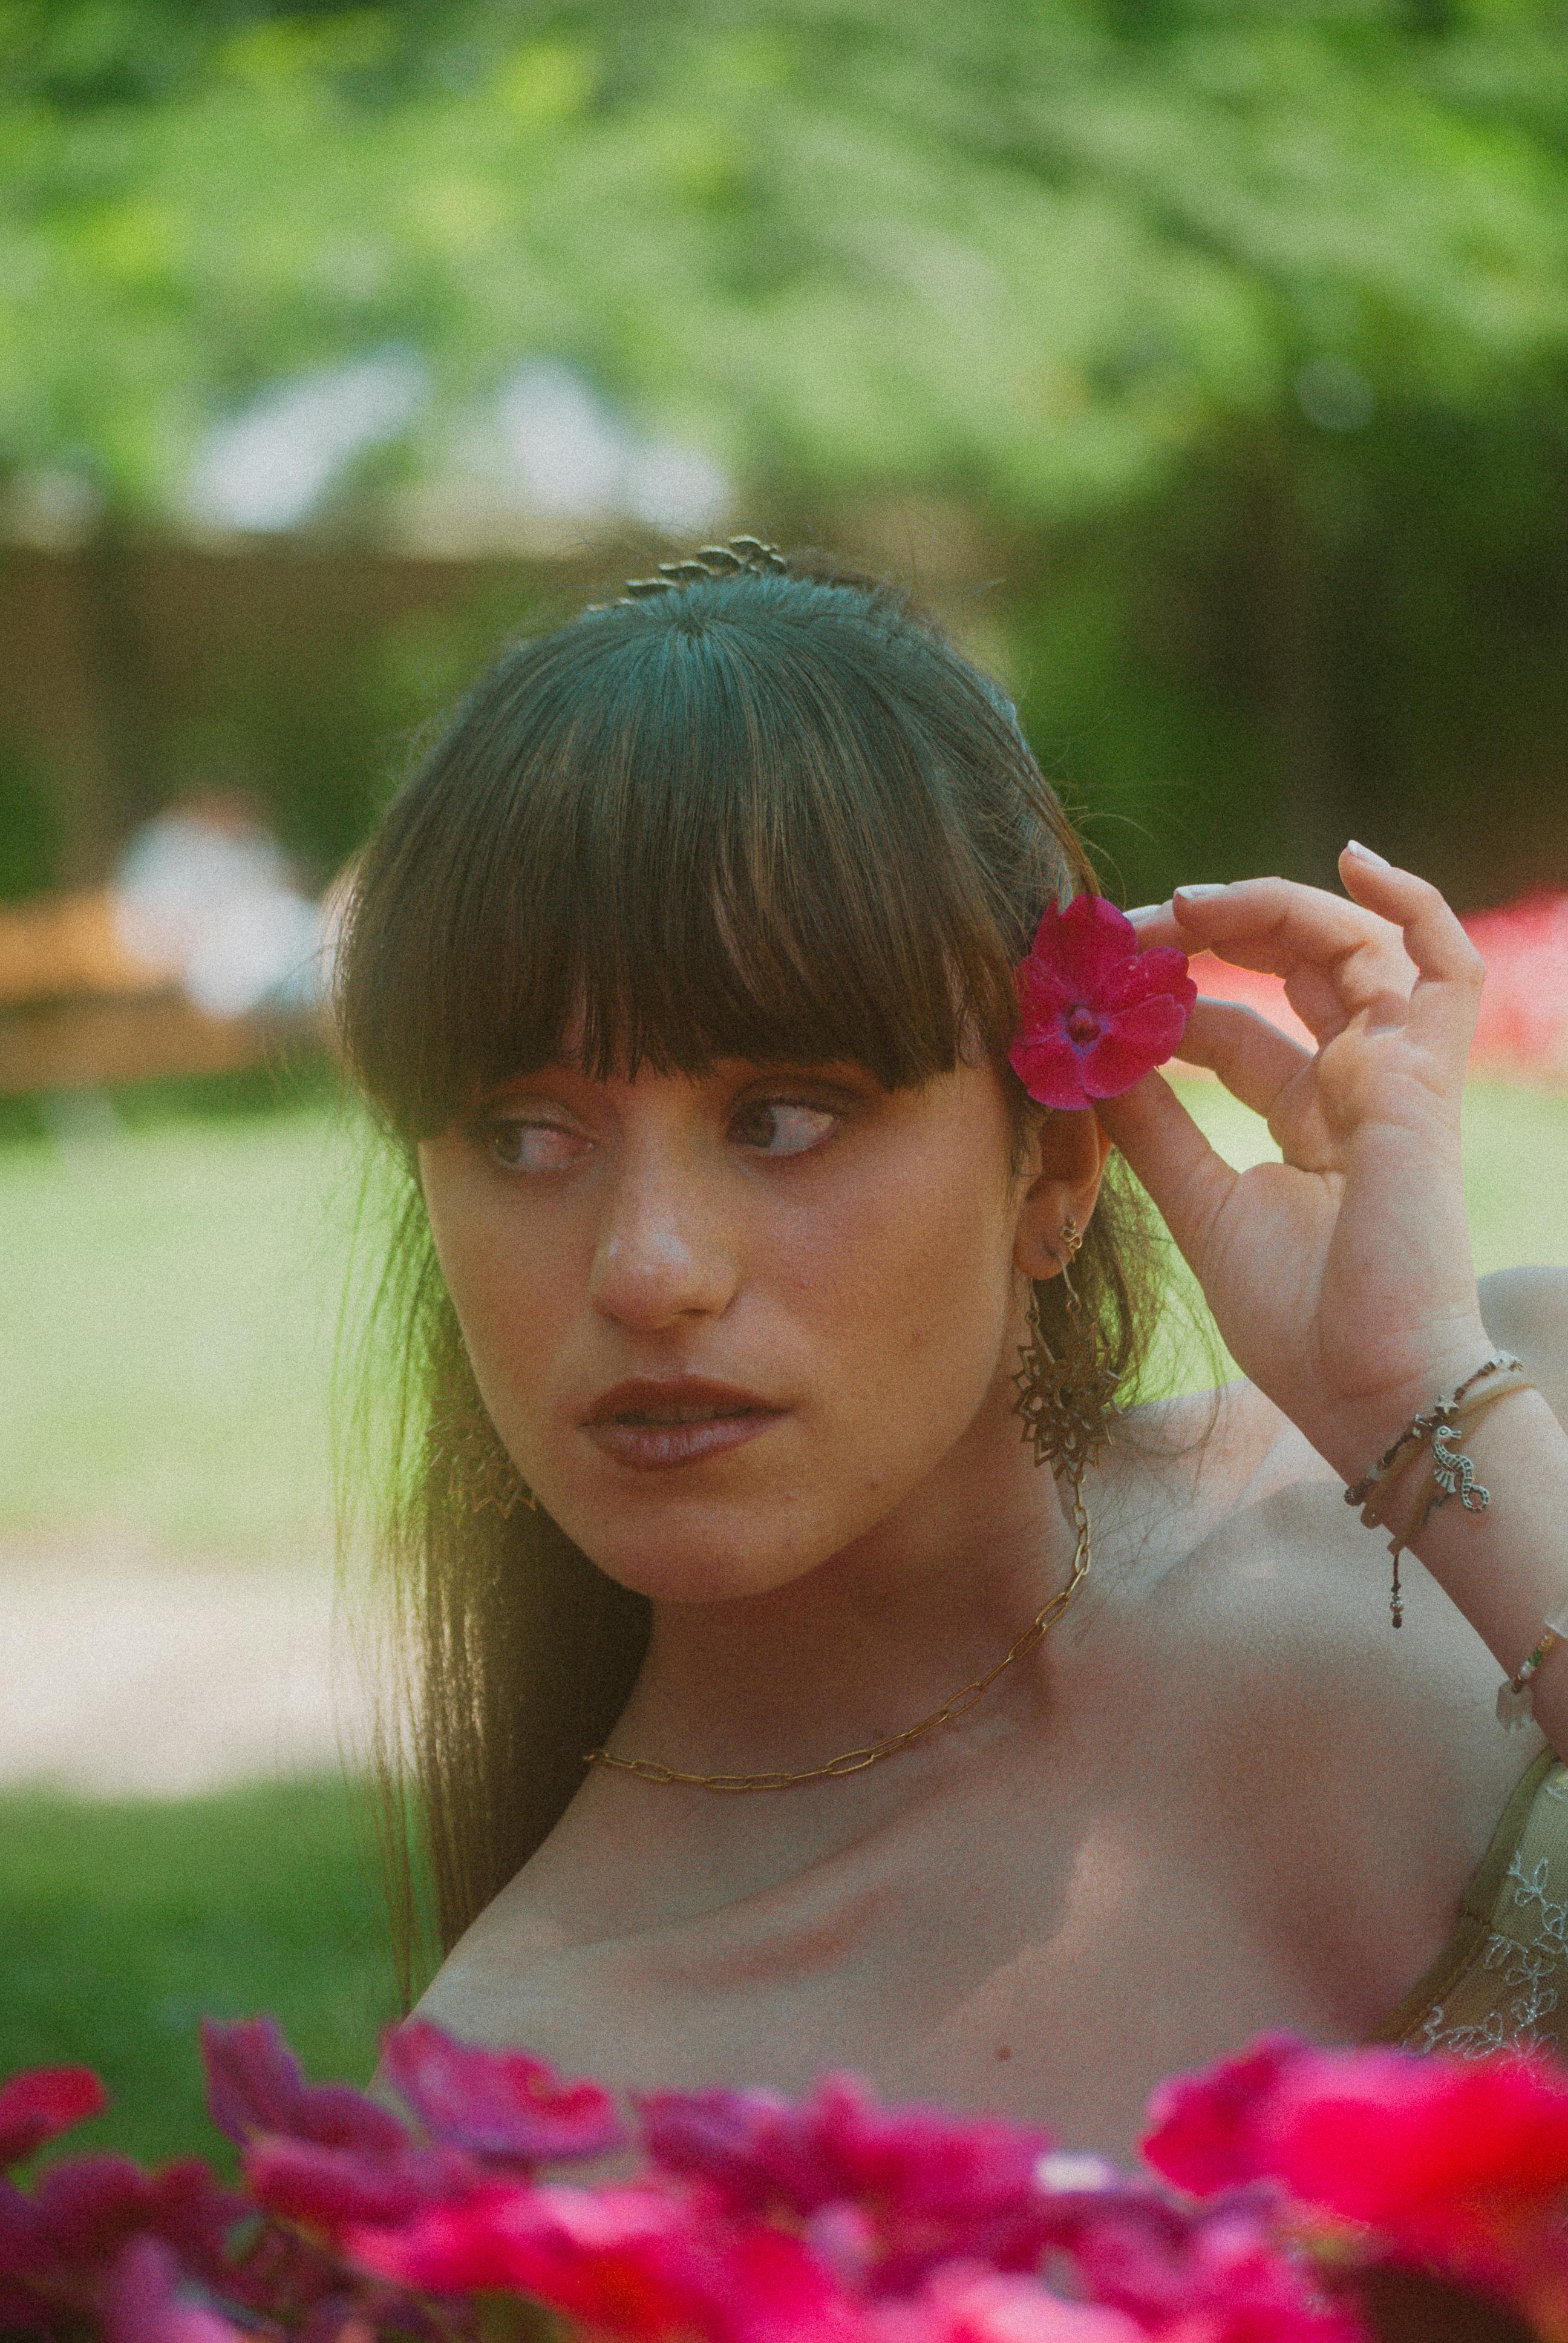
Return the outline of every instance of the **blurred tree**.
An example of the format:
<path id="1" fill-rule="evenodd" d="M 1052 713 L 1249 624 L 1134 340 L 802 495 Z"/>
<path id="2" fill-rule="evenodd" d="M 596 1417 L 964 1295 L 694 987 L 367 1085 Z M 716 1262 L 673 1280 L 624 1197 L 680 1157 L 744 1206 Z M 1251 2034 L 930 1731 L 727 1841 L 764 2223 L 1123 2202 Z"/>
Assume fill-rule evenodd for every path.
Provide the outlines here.
<path id="1" fill-rule="evenodd" d="M 1248 426 L 1252 460 L 1292 469 L 1289 440 L 1363 432 L 1390 405 L 1462 416 L 1561 384 L 1568 340 L 1568 14 L 1545 0 L 925 0 L 917 37 L 897 0 L 407 0 L 403 5 L 267 7 L 255 0 L 12 0 L 0 15 L 8 70 L 0 158 L 11 193 L 0 256 L 8 323 L 0 382 L 0 430 L 12 464 L 85 463 L 117 499 L 174 510 L 206 423 L 282 375 L 392 346 L 419 353 L 438 394 L 411 427 L 417 459 L 431 460 L 454 408 L 535 353 L 572 358 L 647 418 L 696 435 L 750 484 L 815 498 L 843 488 L 949 486 L 1010 519 L 1056 519 L 1144 494 L 1184 458 Z"/>
<path id="2" fill-rule="evenodd" d="M 643 427 L 710 450 L 744 490 L 744 515 L 830 517 L 847 499 L 941 493 L 978 516 L 1025 608 L 1000 615 L 1031 713 L 1066 729 L 1077 769 L 1136 818 L 1122 860 L 1153 880 L 1194 822 L 1205 834 L 1265 793 L 1279 859 L 1318 874 L 1390 727 L 1412 767 L 1427 747 L 1382 688 L 1392 658 L 1408 699 L 1422 664 L 1446 697 L 1462 648 L 1483 660 L 1501 610 L 1563 616 L 1568 361 L 1568 9 L 1552 0 L 447 0 L 270 6 L 263 0 L 4 0 L 0 120 L 0 458 L 35 502 L 73 481 L 121 514 L 179 518 L 209 428 L 285 379 L 368 363 L 387 417 L 335 472 L 323 505 L 369 518 L 461 460 L 476 413 L 529 357 L 567 361 Z M 1510 711 L 1508 646 L 1477 707 Z M 1223 604 L 1234 624 L 1221 643 L 1204 615 Z"/>

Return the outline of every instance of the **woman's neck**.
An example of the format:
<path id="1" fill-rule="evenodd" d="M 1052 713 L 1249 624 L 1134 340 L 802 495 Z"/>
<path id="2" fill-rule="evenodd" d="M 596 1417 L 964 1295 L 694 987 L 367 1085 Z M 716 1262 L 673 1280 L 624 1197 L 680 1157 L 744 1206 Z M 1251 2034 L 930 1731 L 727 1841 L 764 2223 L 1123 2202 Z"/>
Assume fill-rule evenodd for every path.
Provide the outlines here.
<path id="1" fill-rule="evenodd" d="M 726 1602 L 656 1604 L 648 1657 L 612 1743 L 615 1751 L 699 1774 L 802 1770 L 905 1729 L 992 1666 L 1070 1574 L 1076 1539 L 1051 1474 L 1032 1463 L 1005 1387 L 994 1391 L 940 1468 L 859 1538 L 803 1577 L 771 1592 Z"/>

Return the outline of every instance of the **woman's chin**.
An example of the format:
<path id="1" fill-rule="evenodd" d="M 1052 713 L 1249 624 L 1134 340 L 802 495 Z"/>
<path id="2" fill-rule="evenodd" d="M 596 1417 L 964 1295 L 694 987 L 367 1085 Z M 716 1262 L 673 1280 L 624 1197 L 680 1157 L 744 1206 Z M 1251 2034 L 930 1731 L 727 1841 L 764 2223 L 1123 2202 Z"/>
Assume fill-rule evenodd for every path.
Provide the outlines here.
<path id="1" fill-rule="evenodd" d="M 782 1505 L 772 1521 L 766 1502 L 706 1505 L 692 1500 L 661 1509 L 658 1523 L 596 1511 L 578 1532 L 563 1523 L 601 1570 L 622 1585 L 659 1603 L 722 1603 L 770 1594 L 807 1575 L 845 1542 L 830 1524 L 819 1520 L 805 1525 Z"/>

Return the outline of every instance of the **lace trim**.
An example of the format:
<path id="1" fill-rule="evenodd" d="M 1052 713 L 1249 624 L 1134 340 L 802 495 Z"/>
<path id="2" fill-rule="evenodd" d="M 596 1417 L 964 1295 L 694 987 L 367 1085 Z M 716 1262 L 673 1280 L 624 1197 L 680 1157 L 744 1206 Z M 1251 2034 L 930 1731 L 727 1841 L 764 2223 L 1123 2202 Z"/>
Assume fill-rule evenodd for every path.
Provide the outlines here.
<path id="1" fill-rule="evenodd" d="M 1520 1933 L 1509 1934 L 1493 1925 L 1478 1958 L 1466 1972 L 1462 1984 L 1484 1969 L 1497 1976 L 1494 2005 L 1477 2021 L 1449 2025 L 1447 2002 L 1432 2005 L 1417 2032 L 1406 2036 L 1408 2046 L 1422 2051 L 1442 2051 L 1476 2058 L 1537 2048 L 1562 2050 L 1563 2024 L 1543 2026 L 1563 2002 L 1559 1988 L 1568 1980 L 1568 1900 L 1555 1896 L 1552 1858 L 1542 1854 L 1526 1872 L 1520 1849 L 1510 1859 L 1493 1921 L 1509 1913 L 1520 1915 Z M 1554 1775 L 1543 1783 L 1537 1796 L 1565 1805 L 1563 1782 Z"/>

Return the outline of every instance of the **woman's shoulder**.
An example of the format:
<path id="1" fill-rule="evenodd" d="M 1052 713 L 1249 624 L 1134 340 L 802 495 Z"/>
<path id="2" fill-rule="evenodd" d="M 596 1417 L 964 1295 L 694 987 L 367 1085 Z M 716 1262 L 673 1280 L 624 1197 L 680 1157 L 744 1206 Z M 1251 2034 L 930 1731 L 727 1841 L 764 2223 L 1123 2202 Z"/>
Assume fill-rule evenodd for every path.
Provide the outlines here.
<path id="1" fill-rule="evenodd" d="M 1173 1686 L 1185 1734 L 1210 1751 L 1211 1765 L 1246 1777 L 1252 1795 L 1292 1832 L 1307 1800 L 1339 1817 L 1349 1881 L 1388 1867 L 1408 1881 L 1427 1877 L 1438 1900 L 1460 1895 L 1518 1777 L 1543 1742 L 1501 1729 L 1494 1710 L 1502 1667 L 1452 1602 L 1411 1555 L 1403 1556 L 1404 1625 L 1391 1626 L 1387 1541 L 1344 1503 L 1342 1483 L 1289 1420 L 1250 1383 L 1165 1403 L 1150 1420 L 1141 1489 L 1124 1503 L 1124 1518 L 1148 1525 L 1127 1543 L 1126 1626 L 1141 1671 Z"/>

